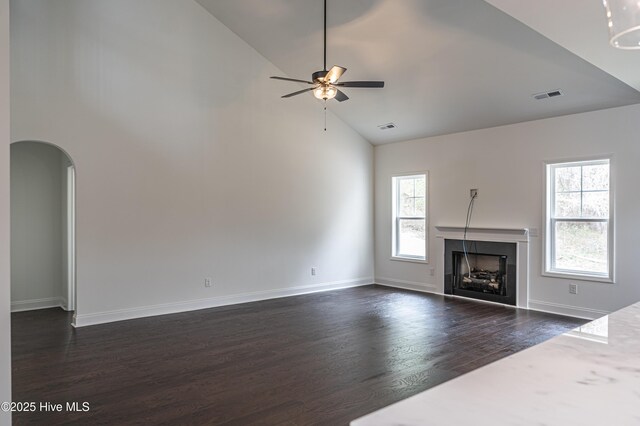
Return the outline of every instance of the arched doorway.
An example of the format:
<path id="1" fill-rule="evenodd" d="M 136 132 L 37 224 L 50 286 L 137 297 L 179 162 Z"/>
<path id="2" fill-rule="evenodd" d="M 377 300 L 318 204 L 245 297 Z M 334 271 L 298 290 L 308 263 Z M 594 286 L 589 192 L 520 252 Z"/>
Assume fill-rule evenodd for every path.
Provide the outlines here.
<path id="1" fill-rule="evenodd" d="M 69 155 L 54 144 L 36 141 L 21 141 L 11 144 L 11 311 L 15 312 L 58 307 L 68 311 L 76 311 L 75 198 L 75 166 Z"/>

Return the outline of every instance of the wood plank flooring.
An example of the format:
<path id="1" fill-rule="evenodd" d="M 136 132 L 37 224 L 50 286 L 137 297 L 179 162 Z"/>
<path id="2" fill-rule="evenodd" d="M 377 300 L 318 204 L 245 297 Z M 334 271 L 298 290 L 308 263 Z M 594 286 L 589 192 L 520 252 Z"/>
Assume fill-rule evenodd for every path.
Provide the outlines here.
<path id="1" fill-rule="evenodd" d="M 14 425 L 37 424 L 117 425 L 134 424 L 196 425 L 347 425 L 349 421 L 538 343 L 586 322 L 576 319 L 376 286 L 368 286 L 75 329 L 69 326 L 70 314 L 58 309 L 12 313 L 13 401 L 90 402 L 90 411 L 67 413 L 13 413 Z"/>

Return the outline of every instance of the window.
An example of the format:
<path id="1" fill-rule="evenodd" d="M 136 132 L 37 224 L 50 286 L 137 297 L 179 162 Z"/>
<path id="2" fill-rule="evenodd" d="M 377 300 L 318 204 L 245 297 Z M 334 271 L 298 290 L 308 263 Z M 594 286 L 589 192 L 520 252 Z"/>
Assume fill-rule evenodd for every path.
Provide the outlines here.
<path id="1" fill-rule="evenodd" d="M 608 344 L 609 327 L 608 324 L 608 316 L 605 316 L 578 327 L 565 334 L 565 335 L 595 342 Z"/>
<path id="2" fill-rule="evenodd" d="M 426 221 L 427 205 L 427 173 L 422 174 L 396 176 L 392 178 L 393 220 L 393 234 L 392 238 L 393 244 L 392 257 L 408 260 L 427 261 L 427 225 Z"/>
<path id="3" fill-rule="evenodd" d="M 613 261 L 612 193 L 610 173 L 610 159 L 547 164 L 547 204 L 545 272 L 549 274 L 602 281 L 612 281 Z"/>

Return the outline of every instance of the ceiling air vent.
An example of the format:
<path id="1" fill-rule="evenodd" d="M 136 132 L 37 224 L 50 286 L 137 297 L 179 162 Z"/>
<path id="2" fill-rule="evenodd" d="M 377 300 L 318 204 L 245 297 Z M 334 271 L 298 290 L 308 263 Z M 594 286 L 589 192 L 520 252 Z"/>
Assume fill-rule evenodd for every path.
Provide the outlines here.
<path id="1" fill-rule="evenodd" d="M 544 92 L 532 95 L 536 100 L 540 100 L 550 98 L 562 96 L 564 95 L 560 89 L 556 89 L 558 90 L 548 91 L 550 92 Z"/>
<path id="2" fill-rule="evenodd" d="M 396 125 L 393 123 L 389 123 L 385 124 L 376 126 L 381 130 L 385 130 L 392 129 L 396 128 Z"/>

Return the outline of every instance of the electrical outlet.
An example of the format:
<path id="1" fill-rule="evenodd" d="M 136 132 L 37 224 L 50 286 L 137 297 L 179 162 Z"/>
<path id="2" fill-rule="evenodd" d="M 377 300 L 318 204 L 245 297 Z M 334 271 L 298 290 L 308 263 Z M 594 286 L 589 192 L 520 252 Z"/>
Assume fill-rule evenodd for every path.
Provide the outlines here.
<path id="1" fill-rule="evenodd" d="M 312 276 L 316 276 L 317 274 L 317 269 L 316 267 L 312 267 L 311 270 L 311 274 Z"/>
<path id="2" fill-rule="evenodd" d="M 478 195 L 478 189 L 470 189 L 470 197 L 472 198 L 476 197 L 477 199 Z"/>
<path id="3" fill-rule="evenodd" d="M 569 293 L 572 294 L 577 295 L 578 293 L 578 289 L 577 284 L 573 283 L 574 284 L 569 284 Z"/>
<path id="4" fill-rule="evenodd" d="M 434 276 L 435 274 L 435 268 L 430 268 L 429 270 L 429 274 L 430 276 Z"/>
<path id="5" fill-rule="evenodd" d="M 204 282 L 205 287 L 210 287 L 212 286 L 212 282 L 211 278 L 206 278 L 205 277 Z"/>

